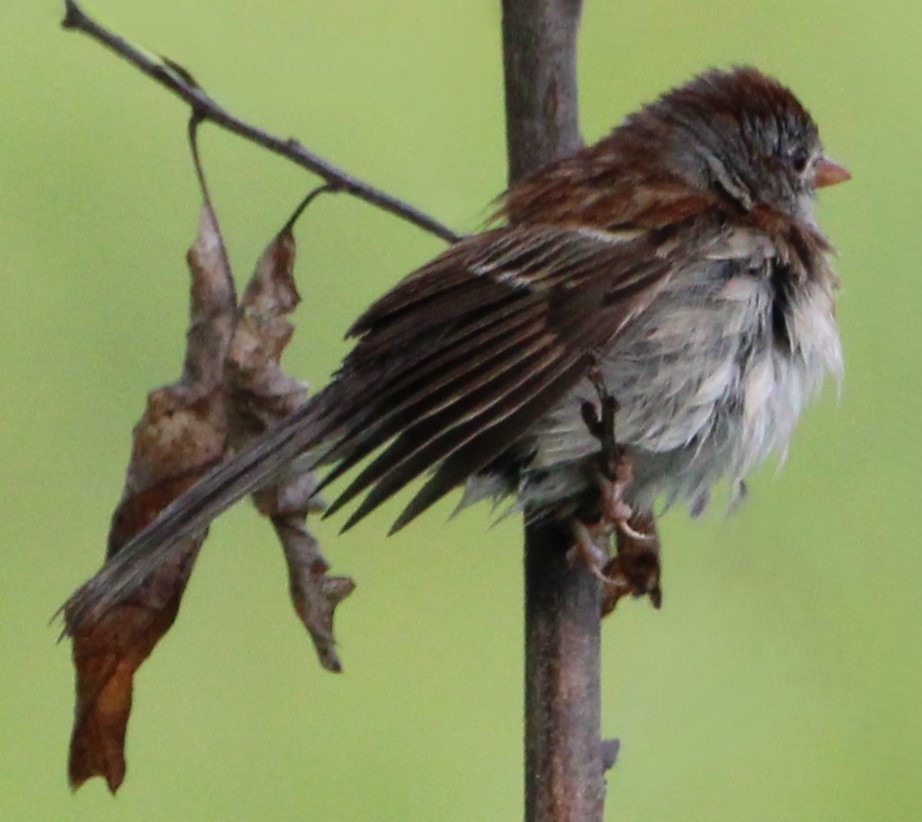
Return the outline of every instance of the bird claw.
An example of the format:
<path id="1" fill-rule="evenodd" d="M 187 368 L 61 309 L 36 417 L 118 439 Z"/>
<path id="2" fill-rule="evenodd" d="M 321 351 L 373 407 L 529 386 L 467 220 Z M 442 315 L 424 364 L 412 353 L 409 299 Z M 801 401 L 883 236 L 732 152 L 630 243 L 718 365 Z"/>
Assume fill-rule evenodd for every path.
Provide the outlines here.
<path id="1" fill-rule="evenodd" d="M 583 561 L 592 574 L 601 582 L 607 586 L 608 578 L 603 571 L 611 562 L 608 544 L 608 535 L 605 533 L 605 547 L 601 546 L 596 536 L 591 532 L 596 529 L 575 517 L 571 523 L 571 528 L 574 538 L 574 544 L 567 553 L 567 558 L 571 565 L 576 565 L 578 561 Z"/>
<path id="2" fill-rule="evenodd" d="M 617 462 L 610 472 L 603 469 L 597 473 L 596 480 L 599 491 L 599 505 L 601 513 L 601 520 L 608 524 L 609 531 L 626 536 L 639 541 L 650 540 L 651 536 L 636 529 L 631 523 L 636 514 L 631 506 L 624 501 L 623 497 L 633 478 L 631 457 L 621 448 L 617 458 Z M 609 475 L 617 477 L 613 480 L 609 479 Z"/>
<path id="3" fill-rule="evenodd" d="M 628 518 L 618 521 L 616 524 L 617 533 L 622 534 L 626 537 L 641 542 L 650 542 L 656 539 L 655 534 L 649 533 L 645 533 L 636 529 L 631 523 L 631 519 L 634 514 L 629 514 Z"/>

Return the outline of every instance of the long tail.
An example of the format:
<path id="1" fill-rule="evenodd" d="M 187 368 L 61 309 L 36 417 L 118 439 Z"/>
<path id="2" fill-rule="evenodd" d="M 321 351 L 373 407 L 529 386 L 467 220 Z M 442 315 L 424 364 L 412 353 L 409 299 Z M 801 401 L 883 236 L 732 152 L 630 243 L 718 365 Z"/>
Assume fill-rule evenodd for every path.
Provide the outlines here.
<path id="1" fill-rule="evenodd" d="M 324 411 L 327 407 L 325 392 L 321 392 L 294 413 L 251 443 L 245 450 L 208 472 L 193 486 L 168 506 L 106 562 L 102 569 L 71 596 L 61 609 L 67 616 L 67 631 L 72 632 L 82 624 L 99 618 L 112 606 L 135 590 L 147 575 L 182 549 L 187 539 L 203 531 L 213 519 L 233 504 L 272 480 L 299 454 L 316 445 L 325 432 Z"/>

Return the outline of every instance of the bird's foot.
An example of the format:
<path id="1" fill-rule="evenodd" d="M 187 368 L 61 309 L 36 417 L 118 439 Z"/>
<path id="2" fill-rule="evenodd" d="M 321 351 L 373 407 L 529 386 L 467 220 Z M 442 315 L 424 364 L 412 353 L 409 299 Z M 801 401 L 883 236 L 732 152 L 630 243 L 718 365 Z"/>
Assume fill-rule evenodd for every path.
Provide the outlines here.
<path id="1" fill-rule="evenodd" d="M 662 597 L 660 583 L 659 542 L 652 514 L 634 512 L 623 498 L 633 479 L 633 463 L 626 449 L 618 444 L 615 437 L 615 414 L 618 409 L 618 402 L 608 391 L 601 377 L 600 371 L 596 368 L 589 374 L 599 396 L 599 409 L 591 403 L 585 403 L 582 408 L 583 419 L 590 433 L 599 440 L 601 448 L 593 466 L 598 493 L 591 518 L 575 516 L 571 525 L 575 542 L 568 555 L 571 563 L 582 559 L 604 586 L 603 615 L 609 613 L 623 596 L 649 596 L 654 607 L 660 608 Z M 616 556 L 612 559 L 610 551 L 612 533 L 616 539 Z"/>
<path id="2" fill-rule="evenodd" d="M 602 615 L 606 615 L 614 609 L 620 599 L 625 596 L 639 597 L 648 596 L 655 608 L 660 608 L 662 600 L 660 581 L 660 546 L 652 513 L 634 513 L 620 497 L 624 487 L 617 481 L 599 482 L 600 515 L 589 523 L 577 514 L 570 521 L 575 543 L 568 553 L 570 563 L 584 562 L 603 587 Z M 615 538 L 616 549 L 615 556 L 611 557 L 611 539 L 613 534 Z"/>

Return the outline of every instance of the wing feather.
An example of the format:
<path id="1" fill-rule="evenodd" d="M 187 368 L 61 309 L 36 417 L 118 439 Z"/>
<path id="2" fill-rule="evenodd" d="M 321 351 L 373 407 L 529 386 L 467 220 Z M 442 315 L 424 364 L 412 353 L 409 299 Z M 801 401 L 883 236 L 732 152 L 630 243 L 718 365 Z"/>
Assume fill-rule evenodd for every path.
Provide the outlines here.
<path id="1" fill-rule="evenodd" d="M 573 388 L 585 376 L 585 362 L 577 361 L 572 364 L 542 390 L 537 392 L 512 413 L 479 432 L 461 449 L 457 449 L 439 465 L 438 469 L 406 507 L 395 522 L 389 533 L 393 534 L 418 516 L 471 475 L 485 467 L 499 456 L 508 446 L 509 439 L 528 429 L 553 407 L 560 395 Z"/>
<path id="2" fill-rule="evenodd" d="M 516 379 L 502 396 L 493 397 L 471 410 L 448 428 L 429 437 L 421 447 L 410 440 L 405 444 L 399 439 L 388 450 L 394 449 L 389 459 L 374 467 L 369 466 L 369 475 L 362 478 L 361 487 L 352 496 L 371 484 L 372 488 L 342 529 L 347 530 L 417 477 L 446 457 L 463 448 L 481 434 L 518 410 L 534 394 L 547 394 L 548 385 L 563 389 L 565 383 L 557 378 L 571 365 L 560 352 L 549 353 L 544 361 L 536 364 L 540 369 Z M 561 389 L 550 398 L 551 405 L 564 394 Z M 507 447 L 515 440 L 510 440 L 503 445 Z M 582 368 L 577 379 L 585 372 Z M 513 396 L 514 389 L 520 390 Z"/>
<path id="3" fill-rule="evenodd" d="M 442 370 L 439 375 L 415 380 L 403 391 L 393 390 L 389 392 L 388 401 L 392 406 L 381 415 L 369 420 L 364 417 L 343 434 L 336 446 L 326 455 L 323 462 L 332 462 L 336 465 L 324 478 L 318 491 L 332 482 L 389 439 L 410 424 L 436 412 L 448 403 L 459 400 L 471 391 L 472 385 L 495 379 L 533 353 L 543 344 L 541 323 L 537 320 L 533 320 L 523 327 L 506 332 L 499 346 L 485 346 L 473 356 L 464 358 L 452 368 Z"/>
<path id="4" fill-rule="evenodd" d="M 546 343 L 543 348 L 518 364 L 518 368 L 503 376 L 502 381 L 482 384 L 460 399 L 438 408 L 435 413 L 425 415 L 406 426 L 388 448 L 359 474 L 328 510 L 333 513 L 367 488 L 376 486 L 372 492 L 381 502 L 423 472 L 448 453 L 447 444 L 452 442 L 458 429 L 467 430 L 488 422 L 494 413 L 500 413 L 504 398 L 514 402 L 513 392 L 528 390 L 530 381 L 554 365 L 562 356 L 559 350 L 549 349 Z M 386 497 L 380 498 L 379 485 L 391 489 Z"/>

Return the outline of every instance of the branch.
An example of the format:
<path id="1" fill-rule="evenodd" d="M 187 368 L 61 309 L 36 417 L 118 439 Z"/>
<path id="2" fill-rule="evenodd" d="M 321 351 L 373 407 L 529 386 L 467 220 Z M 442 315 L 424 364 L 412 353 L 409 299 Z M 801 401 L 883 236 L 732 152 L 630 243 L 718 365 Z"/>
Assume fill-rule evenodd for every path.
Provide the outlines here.
<path id="1" fill-rule="evenodd" d="M 106 47 L 181 98 L 190 105 L 197 119 L 211 122 L 299 165 L 324 179 L 332 192 L 344 192 L 405 220 L 449 242 L 456 242 L 462 237 L 426 213 L 366 183 L 310 151 L 293 138 L 283 139 L 245 121 L 227 111 L 204 90 L 184 68 L 165 58 L 160 58 L 139 49 L 117 34 L 107 29 L 90 17 L 72 0 L 65 0 L 65 16 L 62 24 L 64 28 L 81 31 Z"/>
<path id="2" fill-rule="evenodd" d="M 556 160 L 574 153 L 583 145 L 579 129 L 576 66 L 576 44 L 582 0 L 503 0 L 503 30 L 509 178 L 511 183 Z"/>
<path id="3" fill-rule="evenodd" d="M 525 556 L 525 818 L 530 822 L 565 820 L 600 822 L 603 816 L 605 791 L 604 771 L 613 761 L 617 746 L 600 738 L 600 623 L 602 608 L 600 586 L 585 562 L 569 563 L 567 555 L 573 540 L 569 529 L 550 516 L 530 518 L 526 515 Z M 579 131 L 576 71 L 576 46 L 581 0 L 503 0 L 503 32 L 509 173 L 510 183 L 580 148 L 582 143 Z"/>

